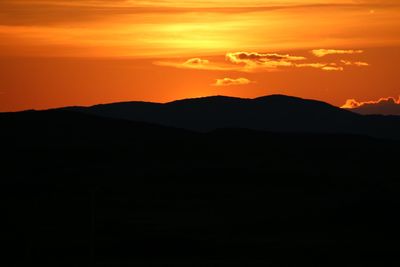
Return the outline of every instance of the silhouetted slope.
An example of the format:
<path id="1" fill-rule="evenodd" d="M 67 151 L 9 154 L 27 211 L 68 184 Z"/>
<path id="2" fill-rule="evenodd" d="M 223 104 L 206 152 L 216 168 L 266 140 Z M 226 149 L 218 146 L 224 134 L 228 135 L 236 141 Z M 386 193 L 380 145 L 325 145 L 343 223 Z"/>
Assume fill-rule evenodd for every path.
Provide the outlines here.
<path id="1" fill-rule="evenodd" d="M 242 128 L 280 132 L 340 133 L 363 134 L 377 137 L 392 138 L 400 138 L 400 117 L 362 116 L 319 101 L 310 100 L 280 95 L 272 95 L 253 99 L 246 99 L 218 96 L 176 101 L 164 104 L 137 102 L 130 102 L 100 105 L 87 108 L 77 107 L 69 109 L 107 117 L 138 121 L 142 121 L 198 131 L 209 131 L 221 128 Z"/>
<path id="2" fill-rule="evenodd" d="M 47 111 L 28 111 L 13 113 L 0 113 L 0 138 L 4 141 L 10 140 L 4 144 L 20 147 L 29 146 L 41 147 L 46 146 L 68 146 L 72 145 L 83 146 L 102 146 L 104 141 L 114 145 L 125 145 L 135 143 L 140 143 L 142 139 L 149 139 L 156 138 L 161 140 L 171 138 L 181 138 L 189 133 L 189 131 L 178 129 L 164 127 L 143 122 L 136 122 L 100 117 L 73 111 L 55 110 Z"/>
<path id="3" fill-rule="evenodd" d="M 400 187 L 398 169 L 399 142 L 353 135 L 323 134 L 282 134 L 244 129 L 221 129 L 206 133 L 198 133 L 141 123 L 99 117 L 71 111 L 30 112 L 0 114 L 0 145 L 2 149 L 0 164 L 0 206 L 3 218 L 0 222 L 0 239 L 3 244 L 1 264 L 5 266 L 90 266 L 90 262 L 95 266 L 334 266 L 399 266 L 400 217 L 396 214 L 400 203 Z M 253 100 L 264 108 L 264 101 L 278 105 L 292 99 L 277 97 Z M 211 98 L 219 103 L 232 100 L 224 98 Z M 187 105 L 185 100 L 174 105 Z M 326 104 L 311 102 L 317 106 Z"/>

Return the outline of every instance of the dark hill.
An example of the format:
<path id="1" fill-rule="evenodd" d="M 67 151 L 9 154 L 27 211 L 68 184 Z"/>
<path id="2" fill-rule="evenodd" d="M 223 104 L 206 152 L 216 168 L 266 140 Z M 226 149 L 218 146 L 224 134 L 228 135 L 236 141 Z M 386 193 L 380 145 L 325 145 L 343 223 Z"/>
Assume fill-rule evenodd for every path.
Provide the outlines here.
<path id="1" fill-rule="evenodd" d="M 400 142 L 357 135 L 309 133 L 273 133 L 248 129 L 225 128 L 203 133 L 138 122 L 102 117 L 75 111 L 53 110 L 0 114 L 0 212 L 0 240 L 3 245 L 1 266 L 252 266 L 399 266 L 400 236 L 398 210 L 400 206 L 400 187 L 397 155 L 400 148 Z M 180 101 L 168 104 L 132 103 L 98 106 L 116 111 L 115 107 L 142 110 L 163 110 L 169 107 L 175 112 L 185 110 L 201 116 L 205 110 L 210 114 L 243 114 L 239 119 L 232 117 L 234 123 L 266 111 L 279 109 L 284 104 L 286 111 L 276 112 L 275 117 L 286 118 L 310 116 L 310 121 L 318 121 L 320 115 L 312 113 L 316 110 L 324 110 L 323 118 L 352 117 L 363 117 L 322 103 L 278 96 L 250 100 L 233 99 L 222 97 Z M 214 121 L 217 127 L 225 115 Z"/>
<path id="2" fill-rule="evenodd" d="M 28 111 L 13 113 L 0 113 L 0 137 L 4 145 L 23 147 L 37 147 L 41 148 L 51 146 L 63 146 L 101 146 L 105 144 L 110 144 L 123 146 L 134 143 L 139 143 L 144 139 L 151 139 L 168 140 L 169 138 L 178 139 L 190 134 L 189 131 L 156 125 L 144 122 L 136 122 L 117 119 L 105 118 L 79 112 L 60 110 L 50 110 L 48 111 Z"/>
<path id="3" fill-rule="evenodd" d="M 276 132 L 330 133 L 353 134 L 362 134 L 377 137 L 400 139 L 400 117 L 370 116 L 364 116 L 338 108 L 323 102 L 280 95 L 272 95 L 253 99 L 247 99 L 219 96 L 181 100 L 163 104 L 139 102 L 130 102 L 99 105 L 87 108 L 83 107 L 66 108 L 68 109 L 106 117 L 147 122 L 173 127 L 205 132 L 221 128 L 243 128 Z"/>

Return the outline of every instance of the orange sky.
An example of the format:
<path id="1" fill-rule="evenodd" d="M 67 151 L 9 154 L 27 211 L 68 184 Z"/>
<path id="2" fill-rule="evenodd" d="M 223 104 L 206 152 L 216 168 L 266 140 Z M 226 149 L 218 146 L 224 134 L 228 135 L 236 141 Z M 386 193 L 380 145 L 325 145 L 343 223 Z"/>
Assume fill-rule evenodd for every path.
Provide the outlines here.
<path id="1" fill-rule="evenodd" d="M 34 108 L 39 109 L 71 105 L 86 105 L 118 101 L 141 100 L 162 102 L 181 98 L 219 94 L 246 97 L 252 97 L 278 93 L 318 99 L 340 106 L 350 99 L 365 101 L 391 96 L 397 98 L 400 93 L 399 71 L 397 65 L 400 59 L 400 5 L 397 0 L 339 0 L 334 1 L 314 0 L 292 0 L 288 1 L 268 0 L 213 0 L 191 1 L 157 0 L 1 0 L 0 5 L 0 111 L 10 111 Z"/>

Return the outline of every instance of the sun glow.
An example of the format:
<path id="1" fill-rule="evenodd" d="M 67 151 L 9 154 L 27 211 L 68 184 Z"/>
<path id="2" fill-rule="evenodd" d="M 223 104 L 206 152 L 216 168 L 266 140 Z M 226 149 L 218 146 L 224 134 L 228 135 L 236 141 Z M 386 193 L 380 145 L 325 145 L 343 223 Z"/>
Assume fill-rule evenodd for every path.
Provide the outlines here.
<path id="1" fill-rule="evenodd" d="M 384 95 L 398 95 L 397 71 L 398 51 L 400 47 L 400 4 L 395 0 L 365 0 L 361 1 L 347 0 L 328 1 L 320 0 L 130 0 L 0 0 L 0 108 L 4 110 L 117 101 L 129 99 L 164 101 L 193 96 L 219 94 L 250 97 L 273 93 L 283 93 L 324 100 L 340 106 L 349 96 L 360 99 L 378 99 Z M 303 60 L 271 58 L 238 60 L 237 64 L 226 59 L 226 54 L 239 52 L 250 55 L 291 55 Z M 230 86 L 215 86 L 217 80 L 221 84 Z"/>
<path id="2" fill-rule="evenodd" d="M 30 1 L 29 12 L 21 9 L 24 5 L 14 3 L 29 3 L 18 0 L 17 2 L 7 1 L 0 4 L 15 13 L 2 16 L 0 10 L 0 38 L 3 48 L 0 54 L 8 54 L 11 50 L 16 54 L 74 56 L 86 55 L 97 56 L 131 56 L 140 57 L 175 56 L 193 54 L 201 55 L 223 53 L 233 49 L 244 51 L 248 50 L 259 51 L 296 49 L 322 47 L 362 47 L 374 45 L 400 44 L 400 35 L 392 34 L 400 29 L 400 20 L 397 19 L 400 8 L 391 6 L 387 8 L 383 6 L 374 8 L 377 12 L 371 16 L 369 6 L 356 6 L 349 1 L 340 1 L 341 5 L 320 5 L 326 1 L 296 1 L 291 4 L 278 1 L 232 1 L 191 1 L 183 3 L 176 1 L 84 1 L 77 2 L 63 1 L 39 1 Z M 53 15 L 45 16 L 42 3 L 49 3 L 46 9 Z M 360 32 L 360 28 L 369 30 Z"/>

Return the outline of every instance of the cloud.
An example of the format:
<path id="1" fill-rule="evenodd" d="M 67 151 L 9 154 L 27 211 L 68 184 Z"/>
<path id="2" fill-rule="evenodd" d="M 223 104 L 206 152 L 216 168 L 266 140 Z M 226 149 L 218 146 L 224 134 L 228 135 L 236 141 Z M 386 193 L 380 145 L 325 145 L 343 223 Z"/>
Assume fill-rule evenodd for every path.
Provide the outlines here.
<path id="1" fill-rule="evenodd" d="M 296 64 L 296 67 L 302 68 L 305 67 L 316 68 L 321 69 L 328 64 L 324 63 L 302 63 L 300 64 Z"/>
<path id="2" fill-rule="evenodd" d="M 374 105 L 372 106 L 381 105 L 379 106 L 388 105 L 400 105 L 400 96 L 397 100 L 393 97 L 389 97 L 385 98 L 380 98 L 379 100 L 373 101 L 366 101 L 360 102 L 354 99 L 350 99 L 346 100 L 346 102 L 341 108 L 351 109 L 369 106 Z"/>
<path id="3" fill-rule="evenodd" d="M 304 63 L 300 64 L 295 64 L 295 67 L 303 68 L 306 67 L 314 68 L 323 70 L 324 71 L 342 71 L 345 69 L 342 67 L 336 65 L 338 64 L 334 63 Z"/>
<path id="4" fill-rule="evenodd" d="M 330 72 L 337 71 L 344 71 L 344 66 L 356 66 L 360 67 L 369 66 L 367 62 L 342 60 L 338 63 L 332 62 L 306 62 L 307 58 L 303 56 L 285 54 L 271 53 L 245 52 L 230 52 L 225 54 L 225 62 L 219 61 L 211 63 L 209 60 L 198 58 L 192 58 L 184 62 L 155 62 L 156 65 L 167 66 L 179 68 L 211 70 L 233 71 L 244 72 L 260 72 L 277 71 L 283 68 L 312 68 Z"/>
<path id="5" fill-rule="evenodd" d="M 353 66 L 364 67 L 369 66 L 369 63 L 365 62 L 358 61 L 354 62 L 345 60 L 341 60 L 341 63 L 347 66 Z"/>
<path id="6" fill-rule="evenodd" d="M 153 64 L 161 66 L 172 67 L 183 69 L 193 69 L 202 70 L 223 71 L 231 71 L 238 70 L 237 66 L 232 66 L 218 62 L 219 63 L 211 62 L 206 59 L 196 58 L 192 58 L 185 61 L 186 62 L 168 61 L 157 61 L 153 62 Z"/>
<path id="7" fill-rule="evenodd" d="M 258 65 L 270 67 L 272 68 L 280 66 L 289 66 L 293 65 L 291 61 L 305 60 L 307 58 L 300 56 L 293 56 L 286 54 L 269 53 L 245 52 L 236 52 L 232 53 L 226 53 L 226 59 L 231 62 L 238 64 L 243 63 L 248 66 L 253 66 Z"/>
<path id="8" fill-rule="evenodd" d="M 285 54 L 270 53 L 244 52 L 236 52 L 234 53 L 226 53 L 226 59 L 231 62 L 238 64 L 243 63 L 245 64 L 244 68 L 248 71 L 264 70 L 275 69 L 281 67 L 306 68 L 314 68 L 319 69 L 325 71 L 342 71 L 345 69 L 341 66 L 339 66 L 335 63 L 322 63 L 318 62 L 304 63 L 298 63 L 298 61 L 303 61 L 308 59 L 302 56 L 296 56 Z M 355 64 L 363 64 L 362 62 L 352 63 Z"/>
<path id="9" fill-rule="evenodd" d="M 311 51 L 315 56 L 319 57 L 323 57 L 329 55 L 336 55 L 341 54 L 339 55 L 346 54 L 359 54 L 365 52 L 362 50 L 344 50 L 326 49 L 315 49 Z"/>
<path id="10" fill-rule="evenodd" d="M 239 78 L 235 79 L 229 78 L 223 78 L 221 79 L 217 79 L 213 86 L 224 86 L 241 85 L 245 85 L 253 83 L 253 82 L 246 78 Z"/>
<path id="11" fill-rule="evenodd" d="M 362 102 L 359 102 L 354 99 L 347 99 L 344 105 L 341 106 L 341 108 L 350 109 L 357 108 L 361 106 L 362 104 Z"/>
<path id="12" fill-rule="evenodd" d="M 236 52 L 234 53 L 228 53 L 226 54 L 226 58 L 230 61 L 234 63 L 246 63 L 253 62 L 257 63 L 262 64 L 273 61 L 288 61 L 303 60 L 307 59 L 305 57 L 297 56 L 284 55 L 275 53 L 270 53 L 266 54 L 254 52 Z"/>
<path id="13" fill-rule="evenodd" d="M 279 67 L 289 67 L 294 65 L 293 61 L 305 60 L 307 58 L 300 56 L 293 56 L 286 54 L 268 53 L 246 52 L 235 52 L 231 53 L 226 53 L 226 60 L 232 63 L 237 64 L 244 64 L 243 71 L 248 71 L 273 70 Z"/>
<path id="14" fill-rule="evenodd" d="M 329 65 L 331 66 L 327 65 L 329 66 L 325 66 L 321 68 L 322 70 L 327 71 L 342 71 L 345 69 L 342 67 L 335 66 Z"/>
<path id="15" fill-rule="evenodd" d="M 345 67 L 339 66 L 335 63 L 302 63 L 300 64 L 295 64 L 295 67 L 307 67 L 320 69 L 326 71 L 343 71 Z M 346 66 L 366 67 L 369 66 L 369 63 L 360 61 L 356 61 L 340 60 L 340 63 Z"/>
<path id="16" fill-rule="evenodd" d="M 195 67 L 202 66 L 209 64 L 209 60 L 202 59 L 198 58 L 192 58 L 183 63 L 184 64 L 182 65 Z"/>

